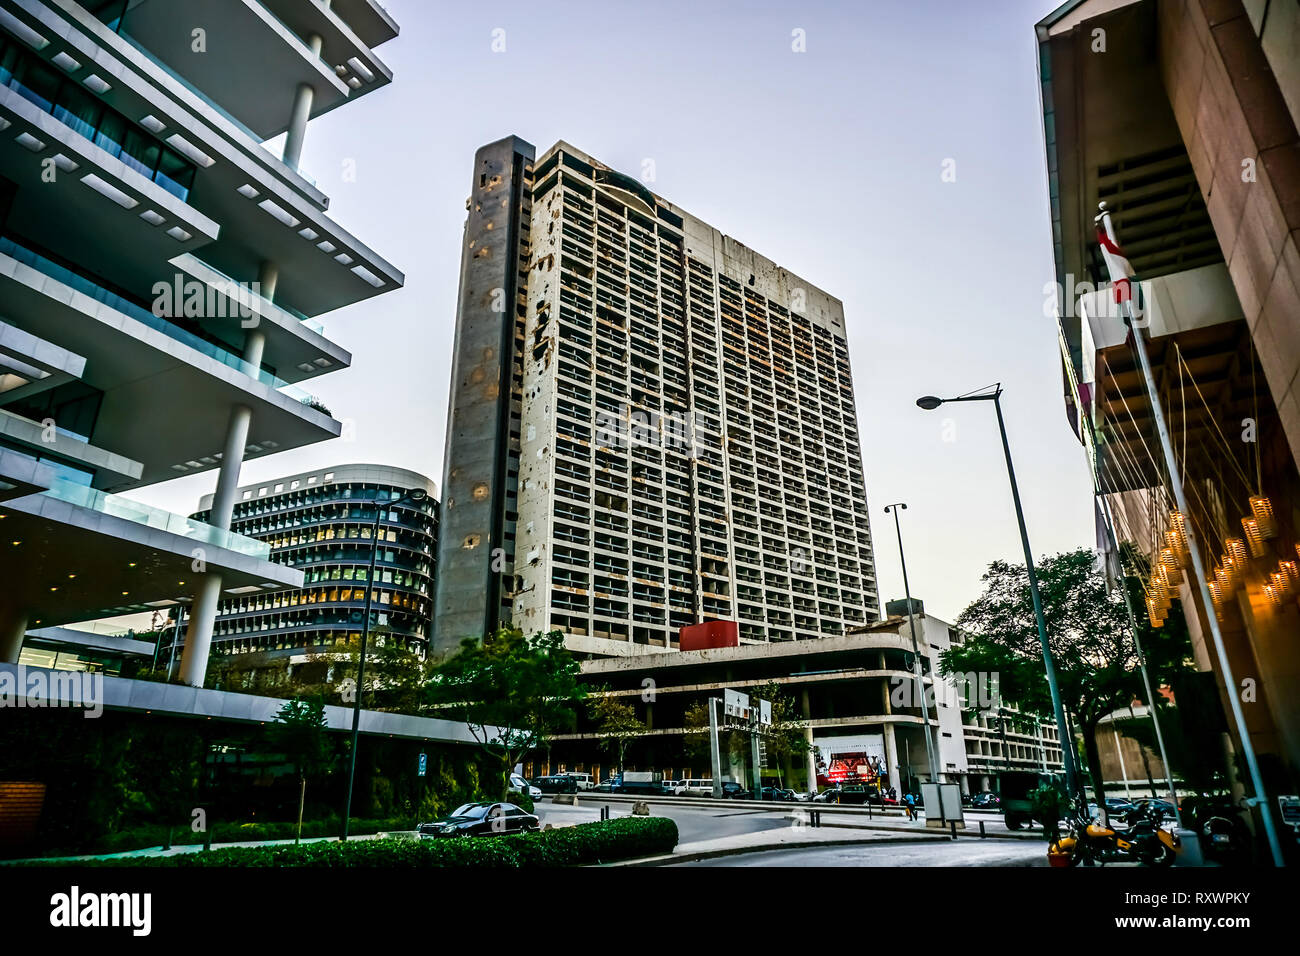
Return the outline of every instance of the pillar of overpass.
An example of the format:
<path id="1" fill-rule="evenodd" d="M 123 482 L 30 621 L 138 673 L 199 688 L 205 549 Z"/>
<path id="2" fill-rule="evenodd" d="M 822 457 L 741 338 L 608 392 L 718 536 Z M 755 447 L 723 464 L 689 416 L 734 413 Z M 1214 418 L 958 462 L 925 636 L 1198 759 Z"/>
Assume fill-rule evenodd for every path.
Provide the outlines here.
<path id="1" fill-rule="evenodd" d="M 28 623 L 28 612 L 16 608 L 0 607 L 0 662 L 16 664 L 20 655 Z"/>

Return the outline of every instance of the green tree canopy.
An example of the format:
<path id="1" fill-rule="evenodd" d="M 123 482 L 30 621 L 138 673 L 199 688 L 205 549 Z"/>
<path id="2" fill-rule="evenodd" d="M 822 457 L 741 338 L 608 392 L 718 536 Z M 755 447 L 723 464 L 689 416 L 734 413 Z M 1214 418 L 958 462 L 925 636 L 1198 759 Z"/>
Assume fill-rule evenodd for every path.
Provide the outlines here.
<path id="1" fill-rule="evenodd" d="M 622 774 L 627 748 L 632 741 L 646 732 L 647 726 L 637 716 L 635 706 L 623 698 L 603 694 L 589 698 L 589 709 L 596 726 L 596 733 L 600 741 L 600 748 L 616 756 L 618 772 Z"/>
<path id="2" fill-rule="evenodd" d="M 1045 558 L 1037 566 L 1040 593 L 1063 706 L 1083 735 L 1093 786 L 1099 801 L 1104 797 L 1095 733 L 1099 720 L 1145 694 L 1138 666 L 1138 654 L 1121 592 L 1110 589 L 1091 549 L 1082 548 Z M 1051 718 L 1052 708 L 1025 566 L 996 560 L 984 575 L 984 593 L 961 613 L 956 623 L 970 638 L 942 653 L 939 670 L 946 676 L 968 673 L 997 674 L 1001 697 L 1020 709 Z M 1190 642 L 1180 611 L 1176 608 L 1161 629 L 1152 628 L 1144 615 L 1136 623 L 1153 686 L 1162 686 L 1190 666 Z M 1136 578 L 1124 579 L 1135 608 L 1144 608 L 1141 586 Z"/>
<path id="3" fill-rule="evenodd" d="M 472 736 L 484 750 L 501 761 L 501 796 L 509 790 L 509 774 L 526 753 L 545 744 L 554 733 L 576 726 L 576 708 L 587 695 L 578 681 L 579 663 L 564 646 L 562 631 L 543 632 L 527 638 L 519 628 L 503 627 L 482 640 L 464 639 L 459 650 L 439 664 L 425 688 L 428 700 L 439 711 L 465 723 Z"/>

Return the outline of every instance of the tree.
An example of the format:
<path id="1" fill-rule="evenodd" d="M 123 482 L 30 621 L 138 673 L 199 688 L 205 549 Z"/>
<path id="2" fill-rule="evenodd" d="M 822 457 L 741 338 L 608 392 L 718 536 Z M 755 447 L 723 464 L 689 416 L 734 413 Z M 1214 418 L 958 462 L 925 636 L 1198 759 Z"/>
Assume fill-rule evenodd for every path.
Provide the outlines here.
<path id="1" fill-rule="evenodd" d="M 438 663 L 409 647 L 401 637 L 388 633 L 385 627 L 374 632 L 367 648 L 365 675 L 366 686 L 364 702 L 367 709 L 408 714 L 420 714 L 426 706 L 426 687 Z M 333 703 L 351 707 L 360 660 L 360 636 L 309 653 L 304 664 L 297 665 L 292 680 L 295 690 L 304 695 L 321 696 Z"/>
<path id="2" fill-rule="evenodd" d="M 778 786 L 784 786 L 782 767 L 796 759 L 804 760 L 812 748 L 806 732 L 807 725 L 798 716 L 797 706 L 793 697 L 774 681 L 749 689 L 751 700 L 762 699 L 771 702 L 772 724 L 763 730 L 763 739 L 769 762 L 777 766 Z M 816 780 L 811 780 L 808 785 L 809 790 L 816 788 Z"/>
<path id="3" fill-rule="evenodd" d="M 509 774 L 526 753 L 545 744 L 553 734 L 576 725 L 576 708 L 587 695 L 578 682 L 579 663 L 564 646 L 562 632 L 557 631 L 526 637 L 519 628 L 503 627 L 482 640 L 464 639 L 459 650 L 438 665 L 425 689 L 429 704 L 465 723 L 472 736 L 485 751 L 500 761 L 502 798 L 509 791 Z"/>
<path id="4" fill-rule="evenodd" d="M 1046 558 L 1038 566 L 1040 593 L 1063 706 L 1082 734 L 1092 784 L 1099 807 L 1104 805 L 1104 787 L 1095 732 L 1101 718 L 1145 695 L 1136 650 L 1121 592 L 1109 590 L 1091 549 L 1083 548 Z M 1053 714 L 1025 566 L 997 560 L 984 575 L 985 592 L 961 613 L 956 623 L 971 638 L 941 654 L 941 673 L 947 676 L 970 673 L 997 674 L 1001 696 L 1024 711 L 1049 717 Z M 1191 668 L 1190 643 L 1180 610 L 1173 611 L 1162 629 L 1153 629 L 1145 616 L 1136 621 L 1153 686 L 1164 686 L 1178 673 Z M 1143 592 L 1138 578 L 1124 579 L 1135 608 L 1144 608 Z M 1140 572 L 1129 547 L 1129 562 Z"/>
<path id="5" fill-rule="evenodd" d="M 600 748 L 616 756 L 619 776 L 623 773 L 626 749 L 632 741 L 647 731 L 646 724 L 637 717 L 635 707 L 619 698 L 606 693 L 589 699 L 589 707 L 592 718 L 596 723 L 596 733 L 600 741 Z"/>
<path id="6" fill-rule="evenodd" d="M 327 735 L 328 724 L 325 715 L 323 701 L 297 698 L 285 702 L 269 730 L 270 744 L 291 762 L 300 781 L 300 801 L 296 842 L 300 841 L 307 780 L 325 771 L 332 761 L 332 752 Z"/>

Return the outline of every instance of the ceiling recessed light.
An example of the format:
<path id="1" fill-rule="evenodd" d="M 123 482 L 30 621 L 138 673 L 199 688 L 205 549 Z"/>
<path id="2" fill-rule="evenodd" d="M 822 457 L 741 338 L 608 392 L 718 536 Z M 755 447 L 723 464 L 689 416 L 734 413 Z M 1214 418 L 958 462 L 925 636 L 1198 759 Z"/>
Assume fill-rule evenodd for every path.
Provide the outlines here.
<path id="1" fill-rule="evenodd" d="M 153 226 L 157 226 L 161 224 L 165 221 L 164 217 L 154 210 L 146 210 L 140 214 L 140 218 Z"/>
<path id="2" fill-rule="evenodd" d="M 244 184 L 236 190 L 244 197 L 250 199 L 255 198 L 260 192 L 250 184 Z"/>
<path id="3" fill-rule="evenodd" d="M 81 67 L 81 63 L 66 52 L 60 52 L 51 58 L 51 62 L 60 68 L 70 73 L 74 72 Z"/>
<path id="4" fill-rule="evenodd" d="M 174 226 L 166 230 L 166 234 L 180 242 L 185 242 L 192 238 L 191 234 L 178 226 Z"/>
<path id="5" fill-rule="evenodd" d="M 162 132 L 165 128 L 165 124 L 151 113 L 140 120 L 140 124 L 152 133 L 157 134 Z"/>
<path id="6" fill-rule="evenodd" d="M 91 74 L 82 81 L 88 88 L 98 94 L 102 94 L 111 89 L 111 85 L 95 74 Z"/>
<path id="7" fill-rule="evenodd" d="M 45 143 L 28 133 L 24 132 L 16 137 L 16 141 L 25 148 L 33 152 L 41 152 L 45 147 Z"/>

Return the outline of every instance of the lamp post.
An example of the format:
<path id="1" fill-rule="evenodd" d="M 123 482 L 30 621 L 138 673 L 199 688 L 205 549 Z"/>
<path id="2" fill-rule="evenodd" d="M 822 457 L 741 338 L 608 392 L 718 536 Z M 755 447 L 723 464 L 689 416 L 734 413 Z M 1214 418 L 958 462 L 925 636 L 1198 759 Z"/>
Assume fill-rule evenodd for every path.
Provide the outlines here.
<path id="1" fill-rule="evenodd" d="M 930 722 L 928 701 L 924 688 L 922 675 L 921 658 L 915 628 L 914 611 L 907 574 L 898 512 L 907 508 L 905 503 L 899 502 L 885 506 L 884 510 L 886 514 L 892 513 L 895 519 L 908 615 L 908 625 L 913 647 L 914 664 L 913 668 L 917 691 L 920 697 L 923 716 L 926 750 L 931 773 L 931 782 L 939 784 L 939 769 L 937 747 L 932 741 L 932 732 Z"/>
<path id="2" fill-rule="evenodd" d="M 1003 417 L 1000 406 L 1001 384 L 997 383 L 988 391 L 946 399 L 925 395 L 915 402 L 921 409 L 934 410 L 946 402 L 993 401 L 996 412 L 1027 570 L 1027 574 L 1043 657 L 1045 672 L 1051 695 L 1055 718 L 1062 743 L 1062 753 L 1068 792 L 1072 795 L 1081 795 L 1073 750 L 1073 739 L 1067 728 L 1066 717 L 1061 699 L 1038 585 L 1038 581 L 1026 527 Z"/>
<path id="3" fill-rule="evenodd" d="M 355 774 L 359 735 L 359 725 L 373 593 L 376 561 L 378 550 L 378 535 L 382 513 L 404 503 L 417 503 L 427 499 L 427 491 L 417 488 L 408 491 L 396 499 L 383 503 L 376 499 L 376 511 L 372 529 L 370 554 L 360 654 L 352 717 L 350 762 L 341 840 L 347 841 L 349 833 L 350 814 Z"/>

